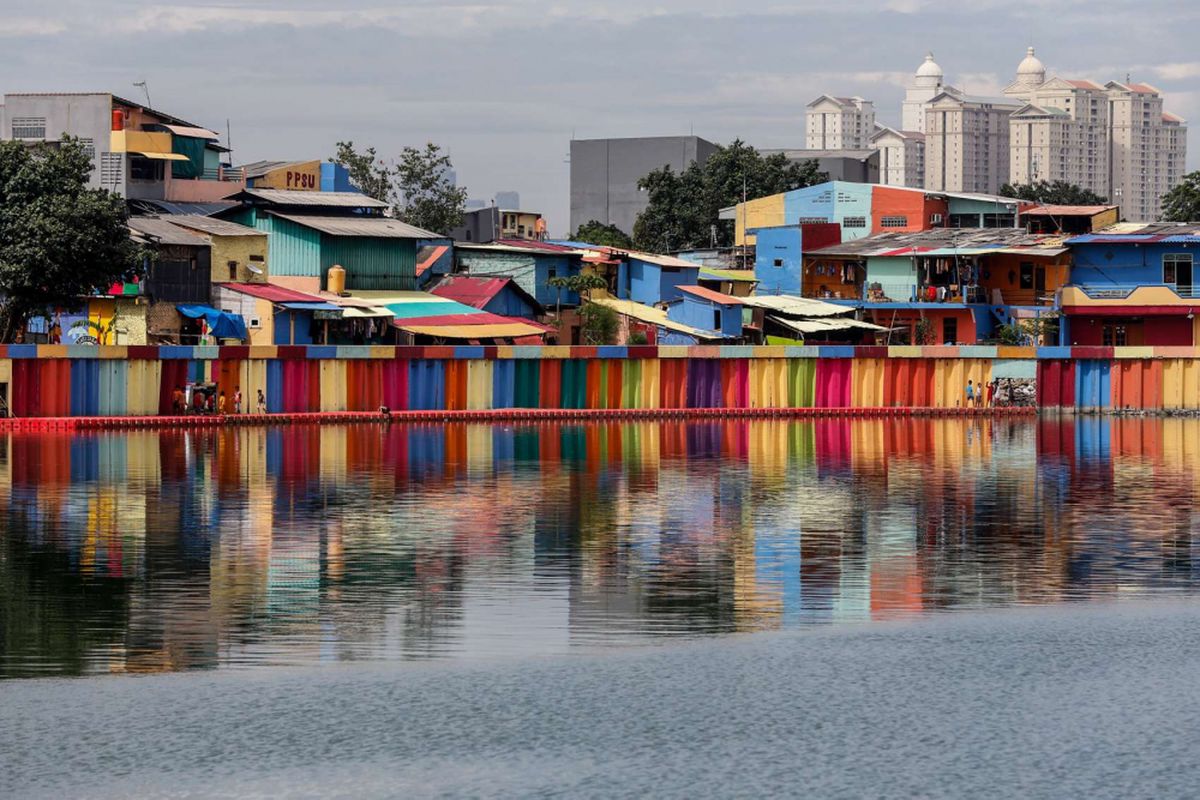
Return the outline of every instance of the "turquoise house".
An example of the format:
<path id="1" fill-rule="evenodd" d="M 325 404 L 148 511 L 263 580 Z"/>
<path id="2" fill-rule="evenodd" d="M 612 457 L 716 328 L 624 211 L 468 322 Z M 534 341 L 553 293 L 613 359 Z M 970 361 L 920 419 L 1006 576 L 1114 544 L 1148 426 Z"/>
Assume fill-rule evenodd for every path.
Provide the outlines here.
<path id="1" fill-rule="evenodd" d="M 268 233 L 269 267 L 272 282 L 301 291 L 314 292 L 328 289 L 328 272 L 334 265 L 342 266 L 346 273 L 346 289 L 352 291 L 404 291 L 417 289 L 416 260 L 418 245 L 425 240 L 436 239 L 438 235 L 382 215 L 388 205 L 357 192 L 316 192 L 268 189 L 247 189 L 230 197 L 242 204 L 216 215 Z"/>

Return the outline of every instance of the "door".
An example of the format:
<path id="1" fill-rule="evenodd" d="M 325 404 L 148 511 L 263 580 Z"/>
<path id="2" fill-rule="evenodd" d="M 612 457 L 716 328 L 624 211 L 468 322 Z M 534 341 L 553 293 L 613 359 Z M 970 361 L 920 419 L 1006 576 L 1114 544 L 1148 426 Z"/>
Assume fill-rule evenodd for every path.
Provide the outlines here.
<path id="1" fill-rule="evenodd" d="M 1191 255 L 1177 261 L 1176 266 L 1176 289 L 1179 295 L 1184 298 L 1188 298 L 1193 296 L 1193 265 Z"/>

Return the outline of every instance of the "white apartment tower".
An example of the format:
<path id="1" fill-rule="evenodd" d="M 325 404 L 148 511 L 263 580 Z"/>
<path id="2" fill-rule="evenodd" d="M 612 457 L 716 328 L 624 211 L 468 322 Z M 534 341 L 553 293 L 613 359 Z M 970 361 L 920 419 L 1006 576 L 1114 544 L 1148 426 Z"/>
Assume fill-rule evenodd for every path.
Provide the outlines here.
<path id="1" fill-rule="evenodd" d="M 806 106 L 806 148 L 812 150 L 861 150 L 870 148 L 870 139 L 875 131 L 875 115 L 873 103 L 860 97 L 838 97 L 823 95 Z"/>
<path id="2" fill-rule="evenodd" d="M 936 191 L 951 191 L 996 194 L 1002 185 L 1009 182 L 1009 118 L 1020 106 L 1006 99 L 979 97 L 944 91 L 925 104 L 925 188 Z"/>
<path id="3" fill-rule="evenodd" d="M 916 71 L 913 80 L 907 89 L 902 106 L 901 130 L 921 133 L 925 133 L 925 105 L 944 91 L 961 94 L 958 89 L 944 84 L 944 74 L 940 66 L 935 61 L 931 51 Z"/>
<path id="4" fill-rule="evenodd" d="M 925 136 L 921 132 L 898 130 L 880 125 L 871 140 L 871 146 L 880 152 L 880 183 L 887 185 L 915 188 L 924 188 L 925 170 Z"/>
<path id="5" fill-rule="evenodd" d="M 1114 81 L 1102 86 L 1090 80 L 1070 80 L 1046 76 L 1046 70 L 1031 47 L 1019 66 L 1016 79 L 1004 94 L 1024 104 L 1010 119 L 1010 170 L 1013 183 L 1029 184 L 1038 181 L 1063 181 L 1084 187 L 1120 206 L 1125 219 L 1144 221 L 1156 220 L 1161 210 L 1161 197 L 1182 180 L 1186 155 L 1186 125 L 1181 118 L 1164 112 L 1161 94 L 1155 87 L 1139 83 Z"/>

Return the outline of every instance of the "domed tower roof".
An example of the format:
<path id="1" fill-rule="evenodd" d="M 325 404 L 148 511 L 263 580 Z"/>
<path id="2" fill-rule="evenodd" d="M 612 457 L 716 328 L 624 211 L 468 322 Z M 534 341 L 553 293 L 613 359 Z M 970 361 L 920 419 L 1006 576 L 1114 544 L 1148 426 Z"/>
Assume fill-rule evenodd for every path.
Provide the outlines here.
<path id="1" fill-rule="evenodd" d="M 1042 61 L 1036 57 L 1034 47 L 1030 46 L 1027 50 L 1027 55 L 1018 66 L 1016 83 L 1022 86 L 1033 88 L 1041 85 L 1046 80 L 1046 69 Z"/>
<path id="2" fill-rule="evenodd" d="M 933 54 L 931 52 L 926 55 L 924 60 L 915 73 L 916 85 L 921 86 L 936 87 L 941 85 L 944 74 L 942 69 L 934 60 Z"/>

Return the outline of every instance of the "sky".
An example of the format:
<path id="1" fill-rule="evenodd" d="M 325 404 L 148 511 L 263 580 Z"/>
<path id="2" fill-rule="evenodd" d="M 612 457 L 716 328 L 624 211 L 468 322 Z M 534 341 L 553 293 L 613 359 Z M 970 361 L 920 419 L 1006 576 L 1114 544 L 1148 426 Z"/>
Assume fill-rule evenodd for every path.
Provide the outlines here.
<path id="1" fill-rule="evenodd" d="M 525 208 L 546 214 L 552 235 L 567 234 L 570 138 L 695 134 L 722 144 L 738 138 L 758 147 L 803 147 L 804 105 L 822 93 L 856 94 L 875 101 L 879 122 L 897 125 L 904 86 L 930 49 L 952 84 L 974 94 L 996 94 L 1010 82 L 1030 43 L 1053 75 L 1099 81 L 1131 77 L 1162 89 L 1169 110 L 1197 123 L 1189 136 L 1189 168 L 1200 162 L 1200 58 L 1192 43 L 1200 8 L 1193 0 L 1031 1 L 841 0 L 837 2 L 761 2 L 741 9 L 726 0 L 404 0 L 387 4 L 372 0 L 210 0 L 0 0 L 0 92 L 103 91 L 143 100 L 135 81 L 146 80 L 154 107 L 224 133 L 228 121 L 235 160 L 329 158 L 340 139 L 373 146 L 384 156 L 433 140 L 451 153 L 459 183 L 474 197 L 489 199 L 498 191 L 518 190 Z"/>

